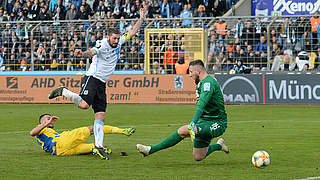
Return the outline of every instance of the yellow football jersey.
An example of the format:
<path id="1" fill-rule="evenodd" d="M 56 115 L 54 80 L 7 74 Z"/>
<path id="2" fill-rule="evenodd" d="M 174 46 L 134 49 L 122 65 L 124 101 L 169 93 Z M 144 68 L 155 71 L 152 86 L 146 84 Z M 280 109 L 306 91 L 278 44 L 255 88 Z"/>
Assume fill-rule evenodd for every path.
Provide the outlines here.
<path id="1" fill-rule="evenodd" d="M 45 151 L 52 154 L 56 154 L 56 145 L 57 143 L 56 138 L 61 136 L 53 129 L 49 127 L 47 127 L 40 131 L 40 132 L 38 136 L 36 136 L 37 141 L 38 143 L 42 148 Z"/>

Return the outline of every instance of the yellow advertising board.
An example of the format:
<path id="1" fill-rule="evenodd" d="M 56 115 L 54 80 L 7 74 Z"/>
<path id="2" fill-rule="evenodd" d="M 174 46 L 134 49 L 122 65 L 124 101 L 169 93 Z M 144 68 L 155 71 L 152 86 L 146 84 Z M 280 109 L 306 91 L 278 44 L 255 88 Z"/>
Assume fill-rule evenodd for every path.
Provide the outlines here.
<path id="1" fill-rule="evenodd" d="M 191 104 L 196 102 L 195 93 L 195 85 L 192 79 L 186 75 L 113 75 L 106 85 L 107 97 L 107 102 L 110 103 L 184 103 Z M 65 86 L 72 91 L 79 93 L 81 88 L 81 80 L 83 76 L 79 75 L 19 75 L 15 76 L 0 76 L 0 103 L 71 103 L 67 99 L 60 97 L 53 100 L 48 100 L 48 95 L 50 91 L 61 86 Z"/>

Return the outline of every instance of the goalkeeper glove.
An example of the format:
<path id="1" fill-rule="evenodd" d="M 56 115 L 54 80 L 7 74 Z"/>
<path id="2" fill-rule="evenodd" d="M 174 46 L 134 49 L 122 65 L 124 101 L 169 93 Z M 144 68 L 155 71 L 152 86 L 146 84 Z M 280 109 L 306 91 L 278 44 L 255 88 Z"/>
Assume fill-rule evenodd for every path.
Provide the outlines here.
<path id="1" fill-rule="evenodd" d="M 195 138 L 195 130 L 194 132 L 196 125 L 195 127 L 195 123 L 196 122 L 192 121 L 191 122 L 188 126 L 189 134 L 190 132 L 191 141 L 193 142 Z"/>

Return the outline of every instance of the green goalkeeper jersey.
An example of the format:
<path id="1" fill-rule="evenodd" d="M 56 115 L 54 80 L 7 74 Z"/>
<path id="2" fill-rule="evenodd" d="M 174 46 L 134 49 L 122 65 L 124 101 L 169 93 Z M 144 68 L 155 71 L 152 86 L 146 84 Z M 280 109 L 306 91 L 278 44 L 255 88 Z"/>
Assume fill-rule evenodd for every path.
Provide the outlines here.
<path id="1" fill-rule="evenodd" d="M 198 83 L 196 90 L 196 95 L 197 101 L 196 106 L 196 110 L 193 117 L 193 120 L 196 124 L 199 120 L 199 119 L 207 121 L 218 120 L 222 120 L 227 121 L 227 116 L 224 105 L 224 101 L 223 94 L 221 90 L 220 86 L 216 79 L 210 75 L 207 76 L 207 77 Z"/>

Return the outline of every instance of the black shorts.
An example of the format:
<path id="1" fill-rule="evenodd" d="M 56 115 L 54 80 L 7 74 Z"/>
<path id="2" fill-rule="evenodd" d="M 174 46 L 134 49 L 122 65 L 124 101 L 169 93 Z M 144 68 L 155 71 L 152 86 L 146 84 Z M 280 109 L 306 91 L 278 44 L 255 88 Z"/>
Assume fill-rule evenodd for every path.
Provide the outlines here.
<path id="1" fill-rule="evenodd" d="M 98 79 L 93 77 L 94 76 L 85 76 L 82 80 L 80 95 L 81 97 L 89 106 L 92 105 L 92 107 L 95 113 L 98 112 L 106 112 L 107 101 L 106 98 L 106 83 L 103 82 Z"/>

